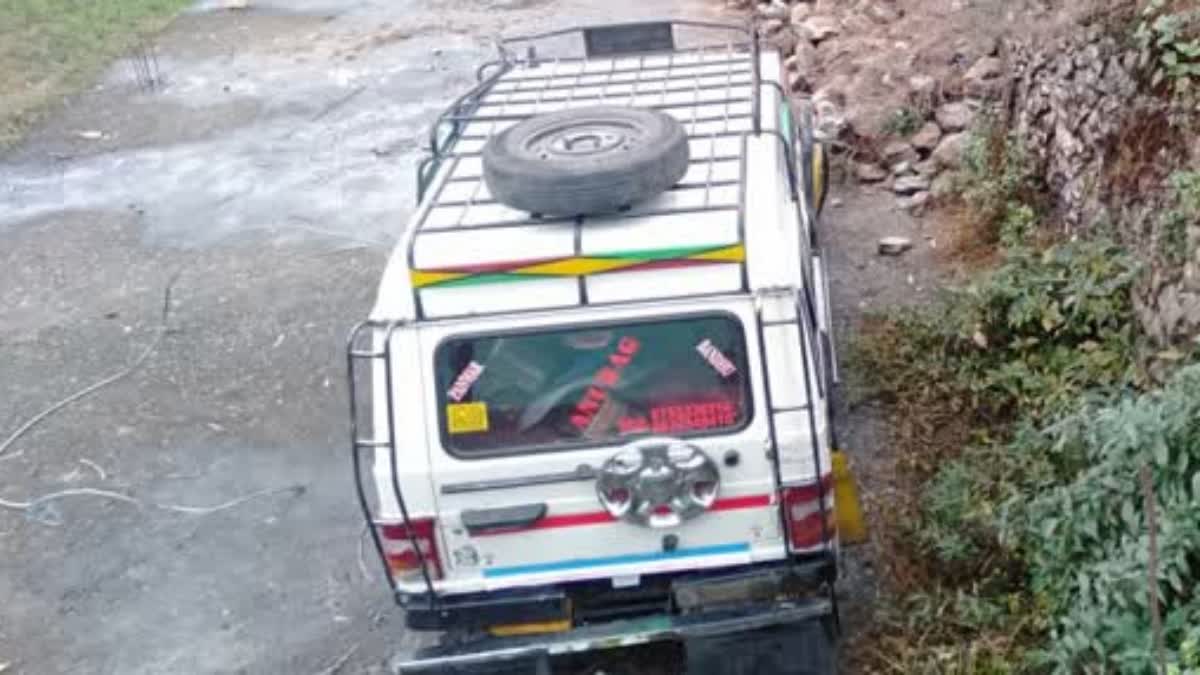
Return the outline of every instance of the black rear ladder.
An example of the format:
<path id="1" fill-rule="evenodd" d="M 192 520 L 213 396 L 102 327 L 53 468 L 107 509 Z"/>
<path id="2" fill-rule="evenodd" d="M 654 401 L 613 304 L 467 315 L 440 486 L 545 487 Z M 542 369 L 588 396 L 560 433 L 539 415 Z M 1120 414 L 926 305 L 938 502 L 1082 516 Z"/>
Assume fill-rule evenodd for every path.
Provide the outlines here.
<path id="1" fill-rule="evenodd" d="M 363 450 L 375 452 L 386 450 L 389 454 L 390 484 L 412 547 L 416 554 L 419 568 L 427 591 L 426 596 L 430 609 L 436 604 L 436 595 L 423 552 L 410 524 L 409 512 L 400 488 L 397 466 L 394 401 L 392 350 L 393 336 L 402 323 L 394 321 L 383 322 L 367 320 L 355 326 L 347 340 L 347 388 L 349 399 L 351 447 L 355 483 L 358 499 L 375 547 L 384 568 L 385 577 L 393 594 L 397 593 L 396 581 L 387 559 L 363 481 L 361 467 Z M 368 383 L 373 384 L 379 368 L 383 368 L 386 413 L 383 417 L 387 428 L 382 436 L 377 426 L 380 419 L 372 396 L 370 410 L 371 428 L 368 436 L 360 436 L 358 372 L 357 366 L 361 361 L 370 364 Z"/>

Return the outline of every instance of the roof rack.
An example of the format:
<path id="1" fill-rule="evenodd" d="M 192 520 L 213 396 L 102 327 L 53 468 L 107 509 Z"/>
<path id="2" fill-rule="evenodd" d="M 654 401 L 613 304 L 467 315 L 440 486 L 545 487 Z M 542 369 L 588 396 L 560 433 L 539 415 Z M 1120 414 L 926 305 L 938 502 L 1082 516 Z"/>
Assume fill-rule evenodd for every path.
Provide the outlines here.
<path id="1" fill-rule="evenodd" d="M 560 223 L 575 228 L 575 257 L 555 261 L 563 276 L 579 275 L 581 305 L 589 305 L 583 276 L 595 260 L 581 253 L 581 231 L 589 217 L 548 217 L 516 211 L 489 198 L 483 178 L 481 152 L 490 135 L 537 114 L 574 106 L 600 104 L 635 105 L 672 113 L 683 125 L 693 149 L 687 176 L 667 192 L 668 197 L 602 217 L 606 220 L 684 214 L 727 212 L 737 219 L 738 248 L 744 247 L 746 138 L 762 134 L 760 48 L 755 27 L 709 22 L 671 21 L 619 25 L 579 27 L 505 39 L 498 44 L 500 59 L 483 64 L 477 72 L 478 84 L 451 104 L 430 127 L 429 154 L 418 168 L 418 200 L 426 204 L 411 227 L 406 253 L 417 320 L 425 319 L 420 288 L 474 276 L 528 273 L 542 261 L 521 261 L 500 269 L 496 265 L 422 270 L 415 264 L 416 248 L 423 236 L 437 233 L 507 229 Z M 739 40 L 676 50 L 674 29 L 681 26 L 735 32 Z M 571 34 L 582 34 L 586 52 L 582 57 L 545 58 L 538 56 L 535 43 Z M 777 130 L 770 131 L 783 145 L 792 197 L 797 196 L 791 143 Z M 702 264 L 713 260 L 705 250 L 672 258 L 672 264 Z M 722 261 L 741 263 L 743 292 L 748 286 L 743 250 L 741 257 L 727 252 Z M 777 82 L 764 83 L 779 89 L 781 102 L 786 99 Z M 527 47 L 523 56 L 514 55 L 521 46 Z"/>

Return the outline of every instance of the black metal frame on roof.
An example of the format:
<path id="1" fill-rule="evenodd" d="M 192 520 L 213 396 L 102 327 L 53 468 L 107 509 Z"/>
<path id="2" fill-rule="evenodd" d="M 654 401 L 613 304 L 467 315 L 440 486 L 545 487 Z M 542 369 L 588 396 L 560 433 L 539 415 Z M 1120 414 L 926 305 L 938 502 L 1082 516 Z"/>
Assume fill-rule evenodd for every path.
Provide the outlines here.
<path id="1" fill-rule="evenodd" d="M 761 80 L 760 51 L 757 34 L 751 27 L 709 22 L 678 21 L 662 23 L 671 27 L 679 26 L 738 31 L 748 42 L 723 44 L 719 53 L 712 45 L 691 49 L 661 53 L 626 55 L 626 59 L 638 59 L 637 67 L 619 66 L 615 54 L 608 70 L 589 70 L 584 66 L 565 74 L 558 71 L 557 64 L 587 63 L 587 57 L 540 59 L 532 48 L 524 59 L 514 57 L 513 46 L 574 34 L 588 35 L 588 31 L 611 27 L 588 26 L 508 38 L 499 44 L 501 60 L 482 65 L 478 71 L 480 82 L 448 107 L 431 127 L 429 155 L 418 170 L 418 194 L 421 202 L 429 201 L 406 244 L 409 269 L 416 269 L 415 246 L 422 235 L 513 228 L 559 223 L 575 225 L 577 245 L 582 217 L 545 217 L 531 213 L 529 217 L 478 223 L 462 223 L 471 207 L 495 205 L 494 200 L 476 198 L 484 179 L 480 176 L 456 176 L 460 161 L 481 156 L 479 151 L 455 152 L 455 146 L 464 140 L 479 141 L 488 139 L 487 134 L 467 133 L 469 124 L 519 121 L 537 113 L 543 103 L 607 100 L 612 76 L 651 72 L 659 73 L 652 81 L 663 86 L 645 92 L 639 91 L 640 78 L 624 78 L 617 84 L 632 91 L 610 96 L 618 100 L 645 95 L 663 95 L 663 102 L 649 107 L 667 109 L 700 105 L 725 107 L 725 113 L 682 120 L 689 129 L 689 138 L 698 141 L 711 140 L 714 144 L 709 156 L 690 163 L 709 165 L 707 180 L 702 184 L 695 181 L 677 186 L 677 191 L 704 187 L 704 205 L 627 211 L 614 216 L 620 218 L 736 210 L 739 241 L 744 241 L 746 160 L 745 138 L 762 134 Z M 738 159 L 738 204 L 711 204 L 710 190 L 734 184 L 730 180 L 712 180 L 714 163 Z M 664 94 L 723 90 L 746 89 L 747 96 L 666 104 Z M 538 97 L 507 104 L 530 108 L 525 114 L 481 114 L 485 107 L 499 104 L 485 100 L 490 93 Z M 791 199 L 799 199 L 791 144 L 777 130 L 770 130 L 782 143 Z M 458 223 L 452 226 L 426 226 L 433 210 L 444 207 L 461 209 Z M 469 198 L 443 202 L 439 199 L 447 184 L 476 182 L 476 188 Z M 576 85 L 601 90 L 599 95 L 545 99 L 545 92 L 572 88 Z M 741 137 L 742 149 L 738 156 L 716 155 L 715 139 Z M 692 86 L 670 87 L 672 72 L 700 69 Z M 545 74 L 505 80 L 505 88 L 497 89 L 500 80 L 520 66 L 527 73 L 552 64 Z M 414 306 L 418 321 L 425 318 L 420 289 L 413 288 Z M 684 60 L 687 56 L 726 53 L 730 57 L 719 60 Z M 700 124 L 725 123 L 720 131 L 695 133 Z M 444 174 L 431 200 L 425 200 L 427 189 L 440 172 Z M 749 131 L 734 131 L 729 124 L 750 118 Z M 750 112 L 729 112 L 732 105 L 750 103 Z M 742 262 L 742 290 L 748 290 L 748 272 Z M 581 278 L 581 302 L 587 305 L 586 286 Z M 700 76 L 711 82 L 699 85 Z M 782 95 L 779 83 L 770 82 Z M 711 83 L 725 77 L 725 83 Z M 576 84 L 563 84 L 573 78 Z M 748 72 L 750 83 L 743 81 Z"/>
<path id="2" fill-rule="evenodd" d="M 495 86 L 504 75 L 518 66 L 536 66 L 543 62 L 536 56 L 535 43 L 576 33 L 586 41 L 589 34 L 595 31 L 615 28 L 613 24 L 595 24 L 505 38 L 498 43 L 499 59 L 482 64 L 476 71 L 477 85 L 450 104 L 430 128 L 428 155 L 418 166 L 418 202 L 422 201 L 430 180 L 437 175 L 445 149 L 451 148 L 462 131 L 463 114 L 471 114 L 486 94 Z M 760 109 L 758 102 L 758 86 L 761 81 L 759 58 L 760 50 L 757 30 L 751 25 L 683 20 L 672 20 L 637 24 L 619 24 L 623 27 L 635 27 L 640 25 L 665 24 L 673 31 L 677 27 L 730 31 L 742 34 L 750 48 L 752 84 L 751 96 L 753 127 L 757 133 L 761 128 Z M 668 49 L 671 55 L 710 52 L 713 48 L 705 46 L 683 50 Z M 564 57 L 552 59 L 554 63 L 584 62 L 589 58 L 585 55 L 581 57 Z M 527 55 L 523 58 L 516 56 L 512 50 L 518 45 L 528 46 Z M 439 142 L 439 136 L 448 124 L 448 130 L 443 141 Z M 635 72 L 646 70 L 640 66 L 625 72 Z M 733 43 L 725 43 L 720 47 L 731 47 Z"/>

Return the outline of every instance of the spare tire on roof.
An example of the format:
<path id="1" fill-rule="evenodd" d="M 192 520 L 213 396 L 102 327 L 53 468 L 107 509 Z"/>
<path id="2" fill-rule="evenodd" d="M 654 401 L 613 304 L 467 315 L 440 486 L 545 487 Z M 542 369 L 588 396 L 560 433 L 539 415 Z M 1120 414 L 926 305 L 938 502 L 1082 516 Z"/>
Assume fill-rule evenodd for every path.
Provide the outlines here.
<path id="1" fill-rule="evenodd" d="M 612 212 L 658 195 L 678 182 L 687 171 L 689 158 L 688 139 L 680 123 L 666 113 L 638 108 L 601 106 L 565 110 L 531 117 L 490 138 L 482 151 L 483 175 L 493 198 L 514 208 L 542 215 L 569 216 Z"/>

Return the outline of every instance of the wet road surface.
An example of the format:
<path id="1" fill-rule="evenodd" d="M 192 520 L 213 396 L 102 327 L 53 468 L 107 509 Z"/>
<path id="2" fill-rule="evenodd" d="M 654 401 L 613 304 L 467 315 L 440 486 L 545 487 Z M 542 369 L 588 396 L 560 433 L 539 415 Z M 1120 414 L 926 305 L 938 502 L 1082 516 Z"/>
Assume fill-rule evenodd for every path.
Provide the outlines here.
<path id="1" fill-rule="evenodd" d="M 0 512 L 0 658 L 10 673 L 319 673 L 338 663 L 342 672 L 381 672 L 397 650 L 412 646 L 369 553 L 360 567 L 360 524 L 349 471 L 341 347 L 347 328 L 367 313 L 383 265 L 413 206 L 414 169 L 428 124 L 448 101 L 471 84 L 496 35 L 589 22 L 676 16 L 711 19 L 713 3 L 691 0 L 546 1 L 252 0 L 250 10 L 228 11 L 204 2 L 178 19 L 157 43 L 157 70 L 166 85 L 148 92 L 123 60 L 0 161 L 0 439 L 49 406 L 138 362 L 136 370 L 47 417 L 0 456 L 0 499 L 23 503 L 60 490 L 101 489 L 133 496 L 140 504 L 80 495 Z M 160 506 L 209 508 L 264 491 L 275 491 L 219 510 L 186 513 Z"/>

